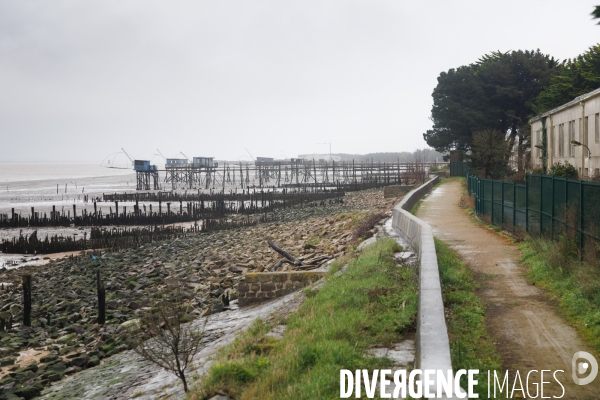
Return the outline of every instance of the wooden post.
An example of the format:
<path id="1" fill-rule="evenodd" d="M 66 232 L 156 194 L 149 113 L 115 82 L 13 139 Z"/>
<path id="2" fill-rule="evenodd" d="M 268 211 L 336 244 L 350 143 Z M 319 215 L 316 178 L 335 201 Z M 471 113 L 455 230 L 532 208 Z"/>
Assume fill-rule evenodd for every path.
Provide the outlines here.
<path id="1" fill-rule="evenodd" d="M 23 322 L 23 326 L 31 326 L 31 275 L 23 275 L 22 278 L 23 293 L 24 299 Z"/>
<path id="2" fill-rule="evenodd" d="M 98 306 L 98 318 L 97 320 L 98 324 L 103 325 L 105 322 L 105 313 L 106 309 L 105 300 L 105 288 L 101 280 L 100 269 L 97 269 L 97 284 Z"/>

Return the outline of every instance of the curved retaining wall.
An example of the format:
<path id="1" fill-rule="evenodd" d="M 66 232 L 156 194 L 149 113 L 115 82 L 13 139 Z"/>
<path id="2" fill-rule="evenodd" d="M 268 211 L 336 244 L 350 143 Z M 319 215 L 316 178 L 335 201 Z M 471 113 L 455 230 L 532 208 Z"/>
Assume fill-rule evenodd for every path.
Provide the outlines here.
<path id="1" fill-rule="evenodd" d="M 438 175 L 421 186 L 408 193 L 399 204 L 395 206 L 392 218 L 392 227 L 405 241 L 409 243 L 417 253 L 420 262 L 419 277 L 419 301 L 417 319 L 417 329 L 415 367 L 422 370 L 429 369 L 446 371 L 452 368 L 449 341 L 446 324 L 439 272 L 433 234 L 431 226 L 410 213 L 413 206 L 428 193 L 439 180 Z"/>

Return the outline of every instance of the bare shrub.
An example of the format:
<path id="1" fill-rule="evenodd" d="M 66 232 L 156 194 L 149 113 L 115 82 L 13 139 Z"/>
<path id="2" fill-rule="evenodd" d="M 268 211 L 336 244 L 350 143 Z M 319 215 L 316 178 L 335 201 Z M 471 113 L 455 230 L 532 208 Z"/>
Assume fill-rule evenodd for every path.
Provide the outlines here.
<path id="1" fill-rule="evenodd" d="M 188 300 L 190 296 L 184 285 L 179 282 L 170 282 L 166 288 L 157 294 L 152 308 L 141 313 L 138 321 L 130 330 L 130 343 L 135 352 L 147 360 L 174 374 L 182 381 L 185 392 L 189 391 L 185 374 L 194 357 L 200 349 L 205 330 L 206 320 L 201 328 L 191 323 L 184 323 L 191 319 L 188 313 L 190 307 Z"/>
<path id="2" fill-rule="evenodd" d="M 593 237 L 586 236 L 584 243 L 583 256 L 583 261 L 587 264 L 593 266 L 598 266 L 600 259 L 599 255 L 600 251 L 600 245 Z M 595 232 L 594 227 L 591 227 L 590 231 Z"/>
<path id="3" fill-rule="evenodd" d="M 428 176 L 428 171 L 424 163 L 427 161 L 427 155 L 417 152 L 414 157 L 414 162 L 408 162 L 406 168 L 406 172 L 403 173 L 403 178 L 405 182 L 410 183 L 424 183 Z"/>
<path id="4" fill-rule="evenodd" d="M 600 182 L 600 173 L 596 174 L 596 173 L 592 174 L 591 174 L 585 177 L 585 180 L 595 182 Z"/>
<path id="5" fill-rule="evenodd" d="M 526 230 L 520 227 L 515 226 L 512 232 L 513 232 L 513 236 L 515 240 L 517 243 L 522 242 L 525 240 L 526 232 Z"/>
<path id="6" fill-rule="evenodd" d="M 384 213 L 380 212 L 376 212 L 367 216 L 354 230 L 353 235 L 354 240 L 366 239 L 372 236 L 372 232 L 371 234 L 370 231 L 380 220 L 388 216 Z"/>
<path id="7" fill-rule="evenodd" d="M 463 209 L 468 209 L 475 210 L 475 195 L 466 193 L 465 194 L 464 192 L 459 201 L 459 207 Z"/>
<path id="8" fill-rule="evenodd" d="M 526 178 L 526 174 L 524 170 L 515 173 L 506 177 L 505 181 L 513 182 L 519 184 L 525 184 Z"/>

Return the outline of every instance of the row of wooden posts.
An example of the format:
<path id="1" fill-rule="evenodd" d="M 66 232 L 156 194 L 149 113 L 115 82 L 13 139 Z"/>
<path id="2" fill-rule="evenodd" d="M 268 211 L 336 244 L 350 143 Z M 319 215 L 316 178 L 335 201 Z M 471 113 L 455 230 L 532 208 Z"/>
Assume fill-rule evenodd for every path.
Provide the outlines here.
<path id="1" fill-rule="evenodd" d="M 23 303 L 23 325 L 31 328 L 32 295 L 32 278 L 30 274 L 22 275 Z M 96 272 L 98 307 L 98 314 L 97 323 L 103 325 L 106 321 L 106 300 L 104 283 L 101 278 L 101 276 L 99 268 Z M 4 330 L 10 330 L 12 325 L 12 317 L 8 321 L 3 318 L 0 318 L 0 327 Z"/>
<path id="2" fill-rule="evenodd" d="M 180 237 L 195 233 L 205 233 L 215 231 L 236 229 L 251 226 L 260 223 L 276 221 L 278 217 L 274 214 L 263 214 L 256 218 L 244 218 L 237 221 L 230 221 L 225 218 L 203 220 L 201 224 L 196 223 L 188 228 L 181 226 L 152 226 L 133 228 L 117 228 L 107 229 L 93 226 L 89 239 L 86 232 L 81 240 L 70 236 L 61 236 L 55 235 L 50 237 L 46 236 L 45 240 L 32 239 L 32 235 L 21 235 L 17 238 L 3 239 L 0 245 L 0 249 L 3 253 L 20 254 L 45 254 L 62 252 L 104 249 L 108 251 L 116 251 L 128 248 L 136 248 L 147 243 Z"/>
<path id="3" fill-rule="evenodd" d="M 86 208 L 78 213 L 74 203 L 72 217 L 70 210 L 66 212 L 57 211 L 54 205 L 49 217 L 46 213 L 41 214 L 32 207 L 30 216 L 23 216 L 12 209 L 10 216 L 6 214 L 0 215 L 0 228 L 5 227 L 88 226 L 133 225 L 158 225 L 221 218 L 230 214 L 251 214 L 271 212 L 277 209 L 336 198 L 345 196 L 343 191 L 327 191 L 311 193 L 303 193 L 299 192 L 292 195 L 284 193 L 262 191 L 245 196 L 238 194 L 213 196 L 207 201 L 202 195 L 199 202 L 188 201 L 184 207 L 183 200 L 179 199 L 179 212 L 174 212 L 171 208 L 171 202 L 167 202 L 167 211 L 163 212 L 162 200 L 158 201 L 158 212 L 154 211 L 152 205 L 139 204 L 139 200 L 135 199 L 133 210 L 128 212 L 127 207 L 123 205 L 121 213 L 119 207 L 119 200 L 114 200 L 115 211 L 110 206 L 108 215 L 103 213 L 102 209 L 98 210 L 97 202 L 93 202 L 93 212 L 88 212 Z"/>

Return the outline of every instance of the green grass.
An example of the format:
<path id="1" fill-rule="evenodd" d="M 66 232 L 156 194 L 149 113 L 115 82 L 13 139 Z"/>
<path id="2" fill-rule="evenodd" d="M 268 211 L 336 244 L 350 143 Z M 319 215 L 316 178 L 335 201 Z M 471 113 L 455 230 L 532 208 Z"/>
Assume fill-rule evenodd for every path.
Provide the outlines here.
<path id="1" fill-rule="evenodd" d="M 452 362 L 454 370 L 465 369 L 479 369 L 478 385 L 475 389 L 482 399 L 487 399 L 487 370 L 493 370 L 501 371 L 502 360 L 496 349 L 492 339 L 488 334 L 485 322 L 485 309 L 482 301 L 477 297 L 476 292 L 478 285 L 471 271 L 458 255 L 443 242 L 436 239 L 435 242 L 445 307 L 449 316 L 448 325 L 450 339 Z M 466 388 L 466 378 L 462 384 Z"/>
<path id="2" fill-rule="evenodd" d="M 558 242 L 537 238 L 528 237 L 524 242 L 518 244 L 523 254 L 521 262 L 529 267 L 528 275 L 532 282 L 546 290 L 549 295 L 557 301 L 561 311 L 568 319 L 595 348 L 600 352 L 600 271 L 598 267 L 598 262 L 581 262 L 572 247 L 576 247 L 574 243 L 570 244 L 565 238 L 561 238 Z"/>
<path id="3" fill-rule="evenodd" d="M 275 339 L 265 336 L 272 326 L 259 321 L 227 347 L 220 352 L 209 372 L 190 399 L 209 398 L 219 391 L 240 399 L 337 399 L 340 393 L 339 381 L 340 369 L 372 369 L 389 367 L 392 361 L 365 356 L 365 351 L 370 348 L 388 346 L 414 334 L 418 297 L 417 266 L 398 266 L 393 258 L 393 253 L 402 249 L 393 239 L 382 239 L 367 248 L 357 257 L 351 259 L 345 273 L 338 276 L 330 276 L 321 290 L 312 292 L 297 311 L 288 317 L 286 330 L 282 339 Z"/>
<path id="4" fill-rule="evenodd" d="M 417 212 L 421 205 L 423 200 L 421 198 L 411 209 L 411 214 L 416 215 Z"/>

